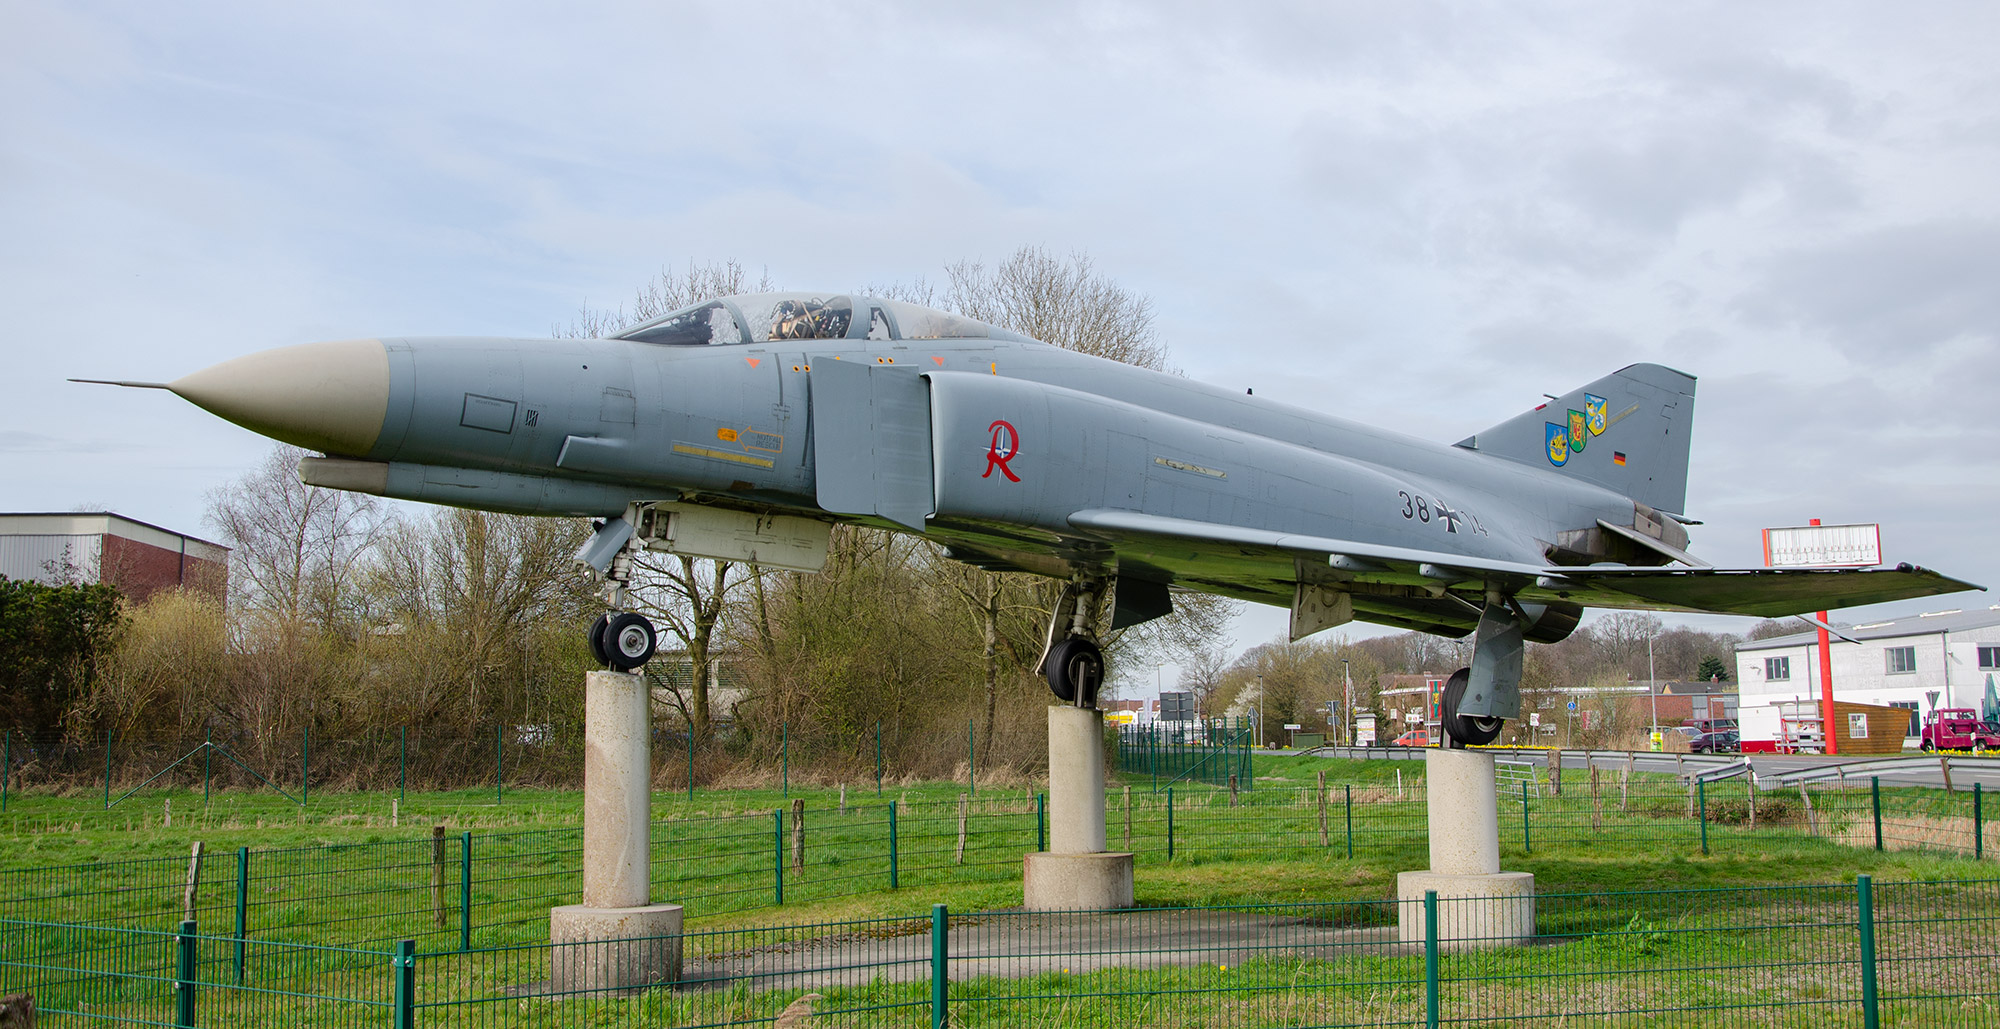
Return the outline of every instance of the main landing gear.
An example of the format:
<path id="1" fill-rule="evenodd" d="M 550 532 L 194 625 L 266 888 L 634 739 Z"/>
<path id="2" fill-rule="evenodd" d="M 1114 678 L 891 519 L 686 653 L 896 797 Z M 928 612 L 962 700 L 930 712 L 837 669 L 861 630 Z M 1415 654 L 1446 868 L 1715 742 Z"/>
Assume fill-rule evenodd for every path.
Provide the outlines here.
<path id="1" fill-rule="evenodd" d="M 577 560 L 605 582 L 605 598 L 614 610 L 599 617 L 589 631 L 587 641 L 593 656 L 599 663 L 617 671 L 630 672 L 643 666 L 655 653 L 658 633 L 645 616 L 629 611 L 616 610 L 625 606 L 635 540 L 632 522 L 621 517 L 600 523 L 594 535 L 577 554 Z"/>
<path id="2" fill-rule="evenodd" d="M 1519 686 L 1522 672 L 1526 629 L 1540 619 L 1542 612 L 1537 608 L 1533 613 L 1497 590 L 1489 590 L 1477 624 L 1472 664 L 1448 677 L 1441 700 L 1441 720 L 1448 747 L 1459 748 L 1489 745 L 1497 740 L 1507 718 L 1520 716 Z"/>
<path id="3" fill-rule="evenodd" d="M 1057 699 L 1081 708 L 1095 708 L 1106 665 L 1094 632 L 1098 609 L 1106 584 L 1104 579 L 1079 577 L 1066 584 L 1053 612 L 1047 641 L 1039 668 Z"/>

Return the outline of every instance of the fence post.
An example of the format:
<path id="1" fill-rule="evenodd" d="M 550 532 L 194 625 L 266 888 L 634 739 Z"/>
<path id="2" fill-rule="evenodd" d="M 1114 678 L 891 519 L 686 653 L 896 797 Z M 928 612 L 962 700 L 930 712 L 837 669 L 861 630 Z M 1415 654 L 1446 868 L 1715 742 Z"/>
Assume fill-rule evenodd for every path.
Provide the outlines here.
<path id="1" fill-rule="evenodd" d="M 391 974 L 393 1001 L 393 1029 L 414 1029 L 415 987 L 414 962 L 415 940 L 401 940 L 391 959 Z"/>
<path id="2" fill-rule="evenodd" d="M 399 761 L 398 784 L 398 803 L 406 801 L 407 737 L 407 726 L 399 727 Z"/>
<path id="3" fill-rule="evenodd" d="M 1696 786 L 1699 810 L 1701 850 L 1704 855 L 1708 855 L 1709 851 L 1706 815 L 1705 781 L 1697 780 Z"/>
<path id="4" fill-rule="evenodd" d="M 1440 1023 L 1439 950 L 1438 941 L 1438 896 L 1436 890 L 1427 890 L 1424 897 L 1425 949 L 1426 1024 L 1429 1029 L 1437 1029 Z"/>
<path id="5" fill-rule="evenodd" d="M 1167 859 L 1171 861 L 1174 854 L 1175 839 L 1174 800 L 1174 788 L 1170 786 L 1166 790 L 1167 796 Z"/>
<path id="6" fill-rule="evenodd" d="M 1326 792 L 1325 771 L 1318 771 L 1316 775 L 1316 801 L 1318 821 L 1319 842 L 1322 847 L 1329 846 L 1328 807 Z"/>
<path id="7" fill-rule="evenodd" d="M 234 943 L 234 955 L 236 978 L 239 983 L 243 981 L 245 972 L 247 924 L 247 901 L 249 877 L 250 849 L 246 846 L 240 846 L 238 851 Z"/>
<path id="8" fill-rule="evenodd" d="M 1530 784 L 1523 782 L 1521 796 L 1523 820 L 1523 836 L 1525 852 L 1532 854 L 1529 797 Z"/>
<path id="9" fill-rule="evenodd" d="M 1873 815 L 1875 849 L 1879 852 L 1884 849 L 1882 827 L 1882 818 L 1880 798 L 1879 777 L 1871 777 L 1871 804 Z"/>
<path id="10" fill-rule="evenodd" d="M 805 815 L 803 798 L 794 798 L 792 804 L 792 867 L 794 872 L 802 874 L 805 867 Z"/>
<path id="11" fill-rule="evenodd" d="M 186 920 L 181 923 L 176 937 L 177 957 L 174 988 L 175 992 L 176 1026 L 191 1029 L 195 1025 L 196 1005 L 196 982 L 198 974 L 197 931 L 196 921 Z"/>
<path id="12" fill-rule="evenodd" d="M 1046 795 L 1042 793 L 1035 794 L 1036 808 L 1036 852 L 1046 851 Z"/>
<path id="13" fill-rule="evenodd" d="M 781 906 L 784 902 L 784 812 L 782 808 L 773 810 L 774 822 L 774 904 Z"/>
<path id="14" fill-rule="evenodd" d="M 1872 900 L 1872 880 L 1868 874 L 1858 874 L 1857 878 L 1858 922 L 1860 933 L 1860 950 L 1862 981 L 1862 1004 L 1865 1029 L 1878 1029 L 1879 1021 L 1875 943 L 1875 930 Z"/>
<path id="15" fill-rule="evenodd" d="M 212 728 L 206 731 L 203 750 L 204 754 L 204 807 L 209 806 L 211 793 L 210 788 L 212 776 Z"/>
<path id="16" fill-rule="evenodd" d="M 889 847 L 889 885 L 892 890 L 898 888 L 898 843 L 897 820 L 897 802 L 891 799 L 888 803 Z"/>
<path id="17" fill-rule="evenodd" d="M 471 883 L 473 866 L 472 851 L 472 834 L 469 830 L 462 833 L 461 840 L 461 860 L 460 921 L 461 951 L 470 951 L 471 919 Z"/>
<path id="18" fill-rule="evenodd" d="M 1347 857 L 1351 860 L 1353 856 L 1353 830 L 1352 826 L 1353 812 L 1353 806 L 1351 790 L 1351 784 L 1344 784 L 1345 806 L 1345 828 Z"/>
<path id="19" fill-rule="evenodd" d="M 931 999 L 933 1029 L 944 1029 L 948 1024 L 948 909 L 944 903 L 934 905 L 932 914 Z"/>
<path id="20" fill-rule="evenodd" d="M 1975 781 L 1973 787 L 1973 831 L 1975 859 L 1983 858 L 1983 835 L 1982 786 L 1980 782 Z"/>

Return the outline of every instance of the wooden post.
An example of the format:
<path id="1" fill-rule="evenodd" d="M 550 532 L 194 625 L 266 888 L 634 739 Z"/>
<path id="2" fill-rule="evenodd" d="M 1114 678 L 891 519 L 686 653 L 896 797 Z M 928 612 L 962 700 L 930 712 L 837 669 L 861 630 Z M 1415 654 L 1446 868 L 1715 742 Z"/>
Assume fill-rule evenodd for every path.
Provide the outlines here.
<path id="1" fill-rule="evenodd" d="M 1328 821 L 1328 801 L 1326 791 L 1326 773 L 1320 770 L 1317 774 L 1317 786 L 1316 790 L 1317 800 L 1319 837 L 1321 847 L 1326 847 L 1330 844 Z"/>
<path id="2" fill-rule="evenodd" d="M 1799 785 L 1799 792 L 1808 823 L 1810 835 L 1818 836 L 1816 816 L 1805 782 L 1801 781 Z"/>
<path id="3" fill-rule="evenodd" d="M 399 823 L 399 801 L 392 798 L 392 828 L 398 827 Z"/>
<path id="4" fill-rule="evenodd" d="M 962 866 L 967 838 L 969 796 L 965 793 L 960 793 L 958 804 L 958 829 L 955 856 L 955 863 Z"/>
<path id="5" fill-rule="evenodd" d="M 839 788 L 839 814 L 844 816 L 847 812 L 847 798 L 845 785 L 843 781 Z"/>
<path id="6" fill-rule="evenodd" d="M 171 798 L 166 798 L 163 802 L 163 828 L 172 828 Z"/>
<path id="7" fill-rule="evenodd" d="M 195 919 L 195 906 L 203 855 L 204 846 L 202 841 L 196 840 L 192 845 L 184 892 L 184 920 L 191 921 Z"/>
<path id="8" fill-rule="evenodd" d="M 1549 753 L 1547 774 L 1552 797 L 1560 797 L 1562 785 L 1562 761 L 1563 755 L 1561 749 L 1552 749 Z"/>
<path id="9" fill-rule="evenodd" d="M 1628 767 L 1620 770 L 1620 814 L 1627 813 L 1627 792 L 1630 772 L 1629 759 L 1628 755 Z"/>
<path id="10" fill-rule="evenodd" d="M 1748 811 L 1747 822 L 1748 828 L 1754 830 L 1757 823 L 1757 796 L 1758 788 L 1754 776 L 1749 776 L 1747 780 L 1747 797 Z"/>
<path id="11" fill-rule="evenodd" d="M 1948 758 L 1940 753 L 1939 759 L 1942 776 L 1945 788 L 1948 794 L 1953 793 L 1953 786 Z"/>
<path id="12" fill-rule="evenodd" d="M 1238 804 L 1238 779 L 1237 775 L 1232 773 L 1229 777 L 1230 807 L 1235 808 Z"/>
<path id="13" fill-rule="evenodd" d="M 1590 786 L 1592 802 L 1592 816 L 1593 832 L 1602 832 L 1602 825 L 1603 806 L 1600 790 L 1600 777 L 1599 770 L 1592 766 L 1590 770 Z"/>
<path id="14" fill-rule="evenodd" d="M 792 802 L 792 830 L 792 865 L 795 873 L 802 873 L 805 866 L 805 811 L 803 798 L 794 798 Z"/>
<path id="15" fill-rule="evenodd" d="M 1131 850 L 1132 821 L 1131 802 L 1131 787 L 1128 785 L 1123 787 L 1122 796 L 1122 803 L 1124 818 L 1124 847 L 1127 852 Z"/>
<path id="16" fill-rule="evenodd" d="M 432 873 L 431 880 L 435 918 L 438 927 L 447 926 L 447 911 L 444 892 L 446 842 L 444 825 L 438 823 L 433 830 Z"/>
<path id="17" fill-rule="evenodd" d="M 1694 818 L 1696 813 L 1695 809 L 1696 805 L 1697 785 L 1690 781 L 1687 785 L 1687 812 L 1686 817 L 1690 818 Z"/>

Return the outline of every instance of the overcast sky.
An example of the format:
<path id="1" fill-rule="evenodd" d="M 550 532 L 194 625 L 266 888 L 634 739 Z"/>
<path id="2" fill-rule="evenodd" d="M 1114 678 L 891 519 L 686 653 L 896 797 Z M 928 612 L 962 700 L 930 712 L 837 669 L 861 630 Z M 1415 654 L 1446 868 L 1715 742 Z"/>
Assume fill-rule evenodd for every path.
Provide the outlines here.
<path id="1" fill-rule="evenodd" d="M 1024 244 L 1091 254 L 1101 271 L 1152 298 L 1171 358 L 1192 377 L 1449 442 L 1633 361 L 1658 361 L 1700 377 L 1689 505 L 1696 552 L 1722 565 L 1756 565 L 1764 525 L 1880 520 L 1887 557 L 2000 583 L 1993 538 L 2000 501 L 2000 8 L 1980 3 L 1476 4 L 426 4 L 0 3 L 0 510 L 105 509 L 201 534 L 204 492 L 251 469 L 269 443 L 170 396 L 67 384 L 66 376 L 168 379 L 236 355 L 293 342 L 387 334 L 547 334 L 586 305 L 615 306 L 666 265 L 734 259 L 788 287 L 840 289 L 929 277 L 957 259 L 998 260 Z M 1284 621 L 1275 609 L 1238 625 L 1242 643 L 1266 640 Z M 1994 604 L 2000 596 L 1969 594 L 1889 611 Z"/>

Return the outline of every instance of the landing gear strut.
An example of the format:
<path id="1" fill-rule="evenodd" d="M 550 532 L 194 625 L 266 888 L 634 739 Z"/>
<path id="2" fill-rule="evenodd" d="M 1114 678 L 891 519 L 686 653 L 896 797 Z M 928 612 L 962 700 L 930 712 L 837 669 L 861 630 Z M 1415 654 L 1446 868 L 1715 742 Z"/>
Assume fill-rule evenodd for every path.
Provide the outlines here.
<path id="1" fill-rule="evenodd" d="M 1039 668 L 1057 699 L 1081 708 L 1095 708 L 1104 677 L 1104 663 L 1101 650 L 1095 639 L 1094 625 L 1105 586 L 1104 579 L 1080 576 L 1067 584 L 1053 611 L 1047 642 Z"/>
<path id="2" fill-rule="evenodd" d="M 602 522 L 593 536 L 577 554 L 577 560 L 605 583 L 605 596 L 613 611 L 600 616 L 589 630 L 587 641 L 592 655 L 598 662 L 618 671 L 629 672 L 642 667 L 656 651 L 657 633 L 650 620 L 640 614 L 615 609 L 624 608 L 633 551 L 643 545 L 635 539 L 631 521 L 621 518 Z"/>

